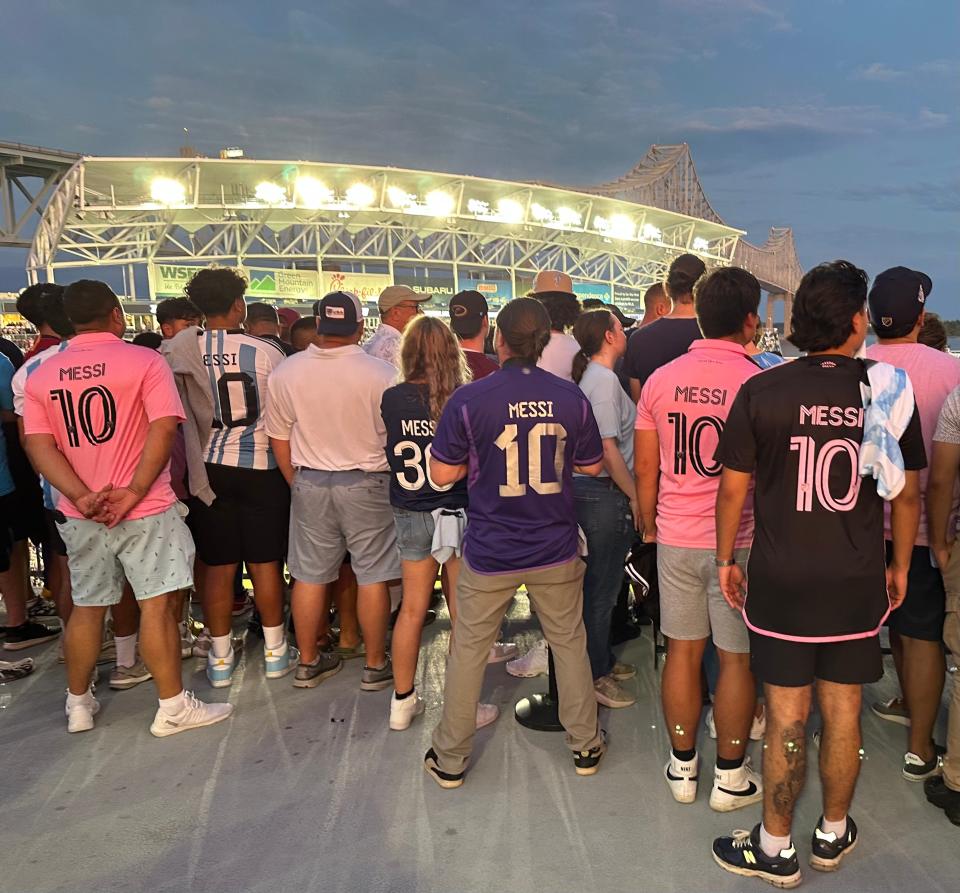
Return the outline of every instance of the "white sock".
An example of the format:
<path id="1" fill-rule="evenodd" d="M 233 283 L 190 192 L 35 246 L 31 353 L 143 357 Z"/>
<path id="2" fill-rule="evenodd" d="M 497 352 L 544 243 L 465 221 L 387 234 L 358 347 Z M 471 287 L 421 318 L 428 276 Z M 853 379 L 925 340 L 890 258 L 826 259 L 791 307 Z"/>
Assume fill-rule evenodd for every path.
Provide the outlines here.
<path id="1" fill-rule="evenodd" d="M 231 635 L 228 634 L 223 636 L 211 636 L 212 644 L 211 652 L 215 658 L 224 658 L 230 655 L 231 647 Z"/>
<path id="2" fill-rule="evenodd" d="M 274 650 L 279 649 L 284 642 L 284 627 L 283 624 L 273 627 L 262 626 L 264 636 L 265 646 L 266 650 Z"/>
<path id="3" fill-rule="evenodd" d="M 185 693 L 182 689 L 177 695 L 171 698 L 163 699 L 159 699 L 159 707 L 167 716 L 174 716 L 182 712 L 185 706 Z"/>
<path id="4" fill-rule="evenodd" d="M 823 818 L 821 824 L 821 830 L 828 834 L 832 832 L 838 840 L 842 839 L 845 835 L 847 831 L 847 818 L 845 815 L 841 821 L 829 821 Z"/>
<path id="5" fill-rule="evenodd" d="M 126 636 L 114 636 L 114 640 L 116 647 L 116 666 L 126 668 L 132 667 L 136 661 L 136 656 L 137 634 L 136 633 Z"/>
<path id="6" fill-rule="evenodd" d="M 75 706 L 83 704 L 87 705 L 92 698 L 89 688 L 87 691 L 80 695 L 74 694 L 68 690 L 67 693 L 66 705 L 69 707 Z"/>
<path id="7" fill-rule="evenodd" d="M 761 823 L 760 834 L 760 845 L 764 854 L 772 858 L 779 857 L 781 851 L 789 848 L 791 844 L 790 836 L 775 836 L 771 835 L 766 831 L 765 826 Z"/>

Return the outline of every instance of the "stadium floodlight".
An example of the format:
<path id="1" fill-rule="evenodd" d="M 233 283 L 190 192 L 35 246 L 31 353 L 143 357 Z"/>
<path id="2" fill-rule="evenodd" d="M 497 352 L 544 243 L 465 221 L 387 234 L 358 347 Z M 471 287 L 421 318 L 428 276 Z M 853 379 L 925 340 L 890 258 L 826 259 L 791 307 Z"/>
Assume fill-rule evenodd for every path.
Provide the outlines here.
<path id="1" fill-rule="evenodd" d="M 642 233 L 642 238 L 647 241 L 662 241 L 662 233 L 661 229 L 649 223 L 643 224 Z"/>
<path id="2" fill-rule="evenodd" d="M 490 205 L 485 201 L 473 198 L 470 198 L 467 203 L 467 208 L 469 212 L 478 216 L 483 216 L 485 217 L 490 215 Z"/>
<path id="3" fill-rule="evenodd" d="M 311 176 L 299 176 L 295 181 L 294 194 L 296 203 L 307 208 L 316 209 L 333 201 L 334 192 L 321 181 Z"/>
<path id="4" fill-rule="evenodd" d="M 554 217 L 553 212 L 538 203 L 533 203 L 531 206 L 531 213 L 535 220 L 544 223 L 552 221 Z"/>
<path id="5" fill-rule="evenodd" d="M 373 205 L 376 199 L 376 192 L 372 187 L 363 182 L 356 182 L 349 187 L 345 193 L 345 197 L 348 204 L 358 208 L 365 208 Z"/>
<path id="6" fill-rule="evenodd" d="M 498 215 L 503 222 L 512 223 L 518 223 L 522 221 L 524 217 L 524 208 L 522 204 L 512 199 L 506 198 L 502 198 L 497 203 L 497 209 Z"/>
<path id="7" fill-rule="evenodd" d="M 710 248 L 708 240 L 700 237 L 693 238 L 692 247 L 694 251 L 703 252 L 709 252 Z"/>
<path id="8" fill-rule="evenodd" d="M 582 215 L 575 210 L 568 207 L 559 207 L 556 213 L 558 221 L 561 226 L 570 227 L 579 227 L 582 222 Z"/>
<path id="9" fill-rule="evenodd" d="M 390 202 L 395 208 L 406 208 L 415 203 L 416 197 L 410 194 L 404 189 L 397 186 L 390 186 L 387 190 L 387 195 Z"/>
<path id="10" fill-rule="evenodd" d="M 609 227 L 609 234 L 615 238 L 626 240 L 634 239 L 636 232 L 636 225 L 630 217 L 624 214 L 615 214 L 610 218 Z"/>
<path id="11" fill-rule="evenodd" d="M 598 232 L 605 233 L 610 229 L 610 221 L 602 216 L 598 215 L 594 217 L 594 227 Z"/>
<path id="12" fill-rule="evenodd" d="M 186 186 L 178 180 L 165 177 L 157 177 L 152 180 L 150 193 L 153 201 L 165 205 L 181 205 L 185 203 L 186 197 Z"/>
<path id="13" fill-rule="evenodd" d="M 270 181 L 265 181 L 258 184 L 255 189 L 255 198 L 259 201 L 268 204 L 278 204 L 284 202 L 287 196 L 285 187 Z"/>
<path id="14" fill-rule="evenodd" d="M 427 212 L 434 216 L 447 217 L 453 212 L 456 202 L 455 198 L 450 194 L 440 189 L 429 192 L 425 197 L 424 205 Z"/>

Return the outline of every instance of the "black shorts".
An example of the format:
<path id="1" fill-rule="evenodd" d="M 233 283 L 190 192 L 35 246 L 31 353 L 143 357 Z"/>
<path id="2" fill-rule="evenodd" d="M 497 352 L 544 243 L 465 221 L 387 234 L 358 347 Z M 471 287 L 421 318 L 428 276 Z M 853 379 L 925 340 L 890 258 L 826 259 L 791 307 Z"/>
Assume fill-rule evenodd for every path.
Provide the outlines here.
<path id="1" fill-rule="evenodd" d="M 815 679 L 842 684 L 864 684 L 874 682 L 881 678 L 883 671 L 881 650 L 878 636 L 838 642 L 812 643 L 797 643 L 755 633 L 751 630 L 749 634 L 751 651 L 751 669 L 761 682 L 782 687 L 800 687 L 812 684 Z"/>
<path id="2" fill-rule="evenodd" d="M 915 546 L 912 552 L 908 578 L 907 595 L 899 608 L 890 614 L 888 621 L 890 630 L 914 639 L 939 642 L 942 638 L 946 609 L 946 596 L 941 571 L 932 565 L 930 549 L 926 546 Z M 887 562 L 891 558 L 892 544 L 887 542 Z"/>
<path id="3" fill-rule="evenodd" d="M 13 542 L 10 530 L 7 524 L 6 519 L 0 516 L 0 573 L 5 573 L 10 570 L 10 554 Z"/>
<path id="4" fill-rule="evenodd" d="M 67 549 L 63 540 L 60 534 L 59 526 L 56 520 L 57 516 L 63 518 L 62 513 L 52 510 L 44 508 L 44 516 L 46 528 L 46 532 L 44 543 L 54 554 L 67 557 Z"/>
<path id="5" fill-rule="evenodd" d="M 15 491 L 0 498 L 0 516 L 9 526 L 14 542 L 30 539 L 36 544 L 42 543 L 45 535 L 45 527 L 43 515 L 43 499 L 38 480 L 34 478 L 32 482 L 17 484 Z"/>
<path id="6" fill-rule="evenodd" d="M 188 525 L 193 535 L 200 561 L 213 566 L 244 562 L 251 564 L 284 561 L 286 554 L 290 507 L 290 490 L 279 469 L 261 470 L 206 464 L 209 482 L 217 498 L 211 507 L 194 498 L 189 503 Z"/>

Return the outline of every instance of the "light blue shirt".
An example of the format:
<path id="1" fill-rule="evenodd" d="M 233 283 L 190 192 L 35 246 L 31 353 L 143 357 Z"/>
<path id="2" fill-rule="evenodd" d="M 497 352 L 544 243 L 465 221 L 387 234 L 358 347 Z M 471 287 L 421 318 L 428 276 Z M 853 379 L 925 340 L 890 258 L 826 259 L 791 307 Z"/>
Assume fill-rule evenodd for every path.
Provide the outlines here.
<path id="1" fill-rule="evenodd" d="M 12 380 L 15 370 L 8 358 L 0 354 L 0 410 L 13 413 L 13 401 Z M 0 497 L 13 492 L 15 488 L 9 466 L 5 436 L 1 427 L 0 430 Z"/>
<path id="2" fill-rule="evenodd" d="M 637 411 L 636 407 L 623 389 L 617 376 L 613 371 L 592 360 L 588 365 L 578 385 L 590 403 L 602 438 L 616 438 L 617 444 L 628 470 L 633 474 L 634 456 L 634 431 Z M 602 472 L 600 476 L 608 476 L 606 472 Z"/>

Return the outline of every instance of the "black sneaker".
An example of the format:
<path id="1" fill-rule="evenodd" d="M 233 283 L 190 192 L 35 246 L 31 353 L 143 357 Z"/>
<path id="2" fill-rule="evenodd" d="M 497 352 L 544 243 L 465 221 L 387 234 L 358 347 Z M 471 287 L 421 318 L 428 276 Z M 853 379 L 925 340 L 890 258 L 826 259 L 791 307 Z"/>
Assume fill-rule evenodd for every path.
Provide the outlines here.
<path id="1" fill-rule="evenodd" d="M 430 748 L 426 753 L 424 759 L 424 769 L 442 788 L 449 789 L 459 788 L 463 783 L 464 773 L 447 773 L 440 769 L 438 762 L 438 758 L 433 748 Z"/>
<path id="2" fill-rule="evenodd" d="M 607 742 L 607 738 L 605 730 L 600 729 L 600 744 L 586 751 L 574 752 L 574 758 L 575 770 L 578 775 L 587 776 L 595 774 L 598 770 L 600 762 L 606 750 Z"/>
<path id="3" fill-rule="evenodd" d="M 794 888 L 801 883 L 802 877 L 795 849 L 792 844 L 776 857 L 769 857 L 763 851 L 759 842 L 761 824 L 757 824 L 751 832 L 740 830 L 734 831 L 732 836 L 717 838 L 713 844 L 713 855 L 716 862 L 725 870 L 742 876 L 757 877 L 779 888 Z"/>
<path id="4" fill-rule="evenodd" d="M 812 868 L 823 872 L 836 871 L 839 867 L 841 861 L 846 854 L 853 850 L 857 843 L 858 837 L 857 825 L 848 814 L 846 832 L 839 840 L 834 833 L 826 833 L 821 828 L 823 817 L 819 820 L 812 837 L 810 864 Z"/>
<path id="5" fill-rule="evenodd" d="M 916 754 L 909 752 L 904 756 L 902 774 L 905 779 L 912 782 L 922 782 L 927 779 L 941 774 L 943 761 L 941 754 L 935 745 L 935 755 L 928 761 L 924 761 Z"/>
<path id="6" fill-rule="evenodd" d="M 941 776 L 934 776 L 924 781 L 924 791 L 928 802 L 941 809 L 945 810 L 951 807 L 960 808 L 960 792 L 947 787 Z"/>
<path id="7" fill-rule="evenodd" d="M 8 626 L 3 644 L 3 649 L 9 651 L 21 650 L 54 640 L 61 634 L 60 628 L 52 628 L 36 622 L 29 620 L 18 626 Z"/>

